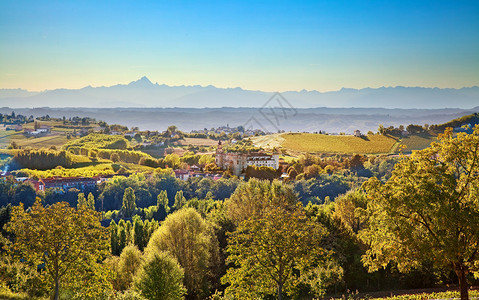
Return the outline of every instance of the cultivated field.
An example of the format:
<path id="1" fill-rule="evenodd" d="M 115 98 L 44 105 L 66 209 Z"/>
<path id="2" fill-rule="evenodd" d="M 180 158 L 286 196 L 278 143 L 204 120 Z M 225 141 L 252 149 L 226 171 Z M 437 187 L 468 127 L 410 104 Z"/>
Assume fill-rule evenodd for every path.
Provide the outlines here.
<path id="1" fill-rule="evenodd" d="M 218 144 L 218 141 L 210 139 L 204 138 L 184 138 L 184 140 L 177 141 L 179 145 L 183 145 L 204 146 L 214 146 Z"/>
<path id="2" fill-rule="evenodd" d="M 337 136 L 306 133 L 289 133 L 281 135 L 284 140 L 281 146 L 288 150 L 296 152 L 319 153 L 344 153 L 373 154 L 388 153 L 392 151 L 397 141 L 396 139 L 388 136 L 378 135 L 374 135 L 358 137 L 342 135 Z"/>
<path id="3" fill-rule="evenodd" d="M 252 142 L 255 146 L 267 149 L 278 148 L 282 146 L 282 143 L 286 140 L 283 138 L 283 134 L 270 134 L 272 135 L 259 136 L 251 137 Z"/>
<path id="4" fill-rule="evenodd" d="M 406 146 L 405 153 L 409 153 L 413 151 L 414 150 L 421 150 L 426 148 L 430 146 L 431 143 L 437 140 L 437 137 L 426 133 L 422 134 L 413 135 L 402 138 L 401 142 L 401 146 L 402 145 Z"/>
<path id="5" fill-rule="evenodd" d="M 48 135 L 41 137 L 31 137 L 25 138 L 27 137 L 21 136 L 24 138 L 13 138 L 12 141 L 15 141 L 20 147 L 24 148 L 29 146 L 33 148 L 48 148 L 54 145 L 58 150 L 63 145 L 69 141 L 64 135 Z"/>
<path id="6" fill-rule="evenodd" d="M 4 149 L 8 147 L 9 144 L 10 146 L 11 141 L 17 137 L 23 137 L 23 135 L 17 132 L 8 130 L 0 129 L 0 149 Z"/>

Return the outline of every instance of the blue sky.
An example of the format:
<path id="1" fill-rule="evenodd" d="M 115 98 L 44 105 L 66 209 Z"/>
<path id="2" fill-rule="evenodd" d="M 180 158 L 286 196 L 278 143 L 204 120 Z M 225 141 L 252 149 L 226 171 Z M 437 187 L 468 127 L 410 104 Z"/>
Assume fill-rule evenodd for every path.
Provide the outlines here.
<path id="1" fill-rule="evenodd" d="M 299 90 L 303 89 L 325 91 L 339 89 L 343 87 L 356 88 L 390 86 L 458 87 L 479 85 L 479 1 L 233 1 L 40 1 L 2 0 L 0 4 L 0 88 L 22 88 L 33 90 L 109 85 L 133 81 L 145 75 L 152 81 L 172 85 L 209 85 L 271 91 Z"/>

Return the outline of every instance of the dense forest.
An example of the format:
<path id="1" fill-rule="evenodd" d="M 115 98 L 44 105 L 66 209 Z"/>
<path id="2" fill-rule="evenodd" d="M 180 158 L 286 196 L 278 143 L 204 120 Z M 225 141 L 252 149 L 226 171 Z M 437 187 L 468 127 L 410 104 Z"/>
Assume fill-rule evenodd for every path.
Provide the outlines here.
<path id="1" fill-rule="evenodd" d="M 450 128 L 430 147 L 412 154 L 395 156 L 334 155 L 318 156 L 306 154 L 288 162 L 281 172 L 267 167 L 249 167 L 243 179 L 224 171 L 221 180 L 210 177 L 191 177 L 186 180 L 177 179 L 166 164 L 177 166 L 212 165 L 211 156 L 187 153 L 180 158 L 174 154 L 164 158 L 141 157 L 135 164 L 152 165 L 152 171 L 118 175 L 89 188 L 50 189 L 37 191 L 30 181 L 21 182 L 10 176 L 0 178 L 0 212 L 1 242 L 0 281 L 4 289 L 34 297 L 52 297 L 56 299 L 233 299 L 253 298 L 304 299 L 344 294 L 356 297 L 351 291 L 365 292 L 430 287 L 459 283 L 462 299 L 467 297 L 467 287 L 475 282 L 479 246 L 477 206 L 479 129 L 477 125 L 472 133 L 454 133 Z M 136 153 L 122 136 L 88 145 L 89 141 L 103 138 L 97 135 L 68 144 L 61 150 L 18 150 L 12 160 L 16 164 L 44 169 L 75 164 L 75 154 L 97 159 L 102 151 L 122 151 Z"/>

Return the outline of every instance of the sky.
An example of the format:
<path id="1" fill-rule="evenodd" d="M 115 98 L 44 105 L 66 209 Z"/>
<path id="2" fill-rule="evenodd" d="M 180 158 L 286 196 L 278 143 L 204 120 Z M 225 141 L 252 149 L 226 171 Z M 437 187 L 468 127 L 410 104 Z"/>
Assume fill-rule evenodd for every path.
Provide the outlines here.
<path id="1" fill-rule="evenodd" d="M 412 86 L 454 88 L 479 85 L 479 1 L 404 0 L 362 1 L 323 0 L 309 1 L 79 1 L 44 1 L 0 0 L 0 88 L 21 88 L 33 91 L 61 88 L 80 88 L 86 86 L 107 86 L 134 81 L 146 75 L 151 81 L 171 85 L 213 85 L 217 87 L 241 87 L 245 89 L 269 91 L 307 90 L 330 91 L 339 89 L 390 86 Z"/>

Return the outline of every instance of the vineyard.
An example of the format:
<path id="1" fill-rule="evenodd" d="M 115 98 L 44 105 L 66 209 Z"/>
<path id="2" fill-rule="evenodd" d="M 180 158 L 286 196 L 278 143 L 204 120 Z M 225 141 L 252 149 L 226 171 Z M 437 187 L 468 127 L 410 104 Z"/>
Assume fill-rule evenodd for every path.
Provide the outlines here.
<path id="1" fill-rule="evenodd" d="M 327 135 L 307 133 L 290 133 L 288 134 L 283 134 L 284 141 L 281 146 L 289 150 L 297 152 L 320 153 L 347 153 L 370 154 L 389 153 L 398 140 L 389 136 L 377 135 L 371 135 L 358 137 L 343 135 Z"/>

